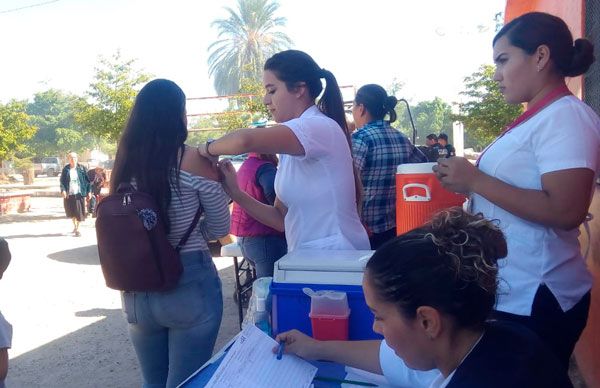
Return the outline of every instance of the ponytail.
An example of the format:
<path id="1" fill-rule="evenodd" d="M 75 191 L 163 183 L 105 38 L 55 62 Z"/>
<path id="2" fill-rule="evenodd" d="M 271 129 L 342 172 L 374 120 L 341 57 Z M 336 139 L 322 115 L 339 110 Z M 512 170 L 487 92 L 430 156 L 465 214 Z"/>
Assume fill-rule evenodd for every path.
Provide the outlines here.
<path id="1" fill-rule="evenodd" d="M 361 87 L 357 92 L 355 98 L 355 104 L 362 104 L 366 109 L 374 120 L 383 120 L 386 115 L 389 115 L 389 123 L 393 122 L 398 118 L 395 109 L 398 99 L 394 96 L 388 96 L 384 88 L 376 84 L 368 84 Z"/>
<path id="2" fill-rule="evenodd" d="M 326 81 L 325 89 L 321 98 L 318 103 L 318 108 L 326 115 L 336 121 L 347 134 L 348 128 L 346 120 L 342 96 L 336 79 L 332 72 L 321 68 L 321 75 Z"/>

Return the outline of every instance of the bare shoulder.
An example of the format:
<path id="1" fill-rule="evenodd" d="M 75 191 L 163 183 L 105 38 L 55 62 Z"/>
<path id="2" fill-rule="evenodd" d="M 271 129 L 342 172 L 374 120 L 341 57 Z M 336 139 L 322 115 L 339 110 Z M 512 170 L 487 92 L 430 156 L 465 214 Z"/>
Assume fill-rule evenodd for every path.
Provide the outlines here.
<path id="1" fill-rule="evenodd" d="M 185 171 L 193 175 L 201 176 L 212 180 L 219 181 L 219 175 L 217 170 L 210 160 L 201 156 L 197 151 L 196 147 L 187 146 L 187 145 L 186 144 L 181 166 L 181 170 Z"/>

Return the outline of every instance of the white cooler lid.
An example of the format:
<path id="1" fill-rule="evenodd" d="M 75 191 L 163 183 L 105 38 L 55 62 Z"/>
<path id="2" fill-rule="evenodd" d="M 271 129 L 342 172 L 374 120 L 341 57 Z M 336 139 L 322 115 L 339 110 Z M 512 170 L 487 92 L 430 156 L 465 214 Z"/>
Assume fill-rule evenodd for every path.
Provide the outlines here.
<path id="1" fill-rule="evenodd" d="M 300 249 L 287 254 L 275 263 L 273 282 L 280 283 L 348 284 L 355 285 L 360 285 L 362 281 L 362 275 L 366 264 L 374 252 L 370 250 L 306 250 Z"/>
<path id="2" fill-rule="evenodd" d="M 407 163 L 398 165 L 397 170 L 397 174 L 410 174 L 429 173 L 433 173 L 432 167 L 438 163 L 434 162 L 429 162 L 427 163 Z"/>

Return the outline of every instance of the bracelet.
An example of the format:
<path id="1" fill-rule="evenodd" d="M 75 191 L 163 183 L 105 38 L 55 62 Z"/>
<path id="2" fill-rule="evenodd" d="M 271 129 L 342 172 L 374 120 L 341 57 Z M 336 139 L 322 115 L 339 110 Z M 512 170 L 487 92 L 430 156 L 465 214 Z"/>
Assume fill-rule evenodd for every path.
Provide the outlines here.
<path id="1" fill-rule="evenodd" d="M 211 157 L 218 157 L 218 155 L 214 155 L 210 153 L 209 148 L 210 144 L 214 142 L 214 141 L 212 138 L 205 143 L 205 146 L 206 154 Z"/>

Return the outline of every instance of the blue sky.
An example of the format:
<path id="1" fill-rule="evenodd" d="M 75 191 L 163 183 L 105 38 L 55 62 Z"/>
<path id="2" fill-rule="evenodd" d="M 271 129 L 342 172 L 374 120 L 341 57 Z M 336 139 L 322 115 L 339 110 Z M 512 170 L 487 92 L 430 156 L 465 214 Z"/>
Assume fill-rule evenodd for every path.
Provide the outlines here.
<path id="1" fill-rule="evenodd" d="M 184 0 L 62 0 L 13 12 L 2 11 L 45 2 L 50 0 L 0 0 L 0 35 L 2 39 L 2 58 L 0 62 L 0 101 L 5 102 L 11 98 L 28 99 L 36 92 L 52 87 L 80 94 L 86 90 L 92 79 L 99 55 L 110 56 L 119 48 L 124 58 L 137 58 L 137 67 L 158 77 L 169 78 L 178 83 L 189 97 L 209 96 L 215 94 L 207 69 L 207 47 L 216 37 L 217 31 L 209 26 L 214 19 L 226 16 L 223 6 L 235 6 L 235 0 L 200 1 Z M 491 42 L 494 32 L 494 15 L 504 9 L 505 0 L 372 0 L 366 1 L 346 0 L 280 0 L 279 15 L 287 18 L 286 31 L 294 41 L 294 48 L 306 51 L 322 66 L 332 71 L 340 84 L 360 86 L 366 83 L 378 83 L 387 88 L 395 78 L 406 85 L 398 95 L 414 102 L 439 96 L 450 102 L 458 100 L 463 78 L 476 70 L 481 63 L 491 63 Z"/>

